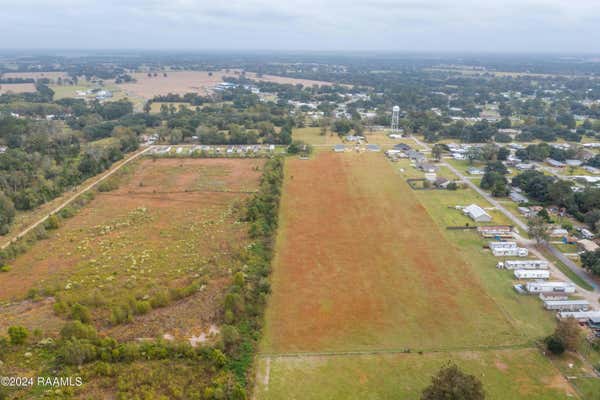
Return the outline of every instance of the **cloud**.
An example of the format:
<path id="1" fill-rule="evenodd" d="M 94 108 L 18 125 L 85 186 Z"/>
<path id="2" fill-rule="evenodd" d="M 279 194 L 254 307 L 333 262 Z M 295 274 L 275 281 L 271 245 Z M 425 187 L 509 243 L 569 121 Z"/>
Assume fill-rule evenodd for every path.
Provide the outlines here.
<path id="1" fill-rule="evenodd" d="M 369 0 L 354 3 L 340 0 L 232 0 L 222 3 L 204 0 L 0 0 L 0 48 L 133 48 L 216 49 L 342 50 L 437 51 L 525 51 L 600 52 L 600 44 L 593 38 L 600 37 L 600 26 L 596 16 L 600 14 L 600 2 L 595 0 Z"/>

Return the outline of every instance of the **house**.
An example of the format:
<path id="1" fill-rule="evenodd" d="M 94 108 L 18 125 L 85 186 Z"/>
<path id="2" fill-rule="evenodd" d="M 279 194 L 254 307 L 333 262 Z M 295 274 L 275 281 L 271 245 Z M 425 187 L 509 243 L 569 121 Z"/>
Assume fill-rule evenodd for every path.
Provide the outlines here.
<path id="1" fill-rule="evenodd" d="M 594 238 L 594 234 L 592 232 L 585 228 L 582 228 L 580 231 L 581 235 L 586 239 L 592 239 Z"/>
<path id="2" fill-rule="evenodd" d="M 407 156 L 412 160 L 417 161 L 417 162 L 425 160 L 425 156 L 423 153 L 411 149 L 411 150 L 406 151 Z"/>
<path id="3" fill-rule="evenodd" d="M 600 246 L 594 242 L 588 239 L 582 239 L 576 242 L 583 251 L 592 252 L 596 251 Z"/>
<path id="4" fill-rule="evenodd" d="M 600 174 L 600 169 L 590 166 L 584 166 L 583 168 L 588 172 L 592 174 Z"/>
<path id="5" fill-rule="evenodd" d="M 590 308 L 590 302 L 583 300 L 544 300 L 544 307 L 546 310 L 565 311 L 588 311 Z"/>
<path id="6" fill-rule="evenodd" d="M 508 225 L 498 225 L 496 226 L 483 226 L 477 227 L 477 230 L 480 235 L 485 238 L 493 238 L 497 237 L 502 238 L 507 238 L 512 237 L 513 227 Z"/>
<path id="7" fill-rule="evenodd" d="M 535 169 L 535 165 L 531 163 L 518 163 L 514 166 L 519 170 L 528 170 Z"/>
<path id="8" fill-rule="evenodd" d="M 559 168 L 563 168 L 567 165 L 566 164 L 560 161 L 550 158 L 546 158 L 545 160 L 547 164 L 551 166 L 552 167 Z"/>
<path id="9" fill-rule="evenodd" d="M 470 175 L 482 175 L 485 173 L 483 169 L 475 167 L 469 167 L 467 171 Z"/>
<path id="10" fill-rule="evenodd" d="M 497 263 L 497 268 L 502 269 L 514 270 L 518 269 L 522 270 L 527 269 L 537 269 L 539 270 L 544 269 L 548 269 L 549 265 L 548 261 L 544 260 L 509 260 Z"/>
<path id="11" fill-rule="evenodd" d="M 338 153 L 341 152 L 345 152 L 345 146 L 341 144 L 337 144 L 333 146 L 333 151 Z"/>
<path id="12" fill-rule="evenodd" d="M 568 231 L 566 229 L 560 228 L 556 228 L 551 231 L 550 234 L 551 237 L 563 237 L 568 235 Z"/>
<path id="13" fill-rule="evenodd" d="M 524 203 L 528 202 L 528 198 L 514 190 L 512 190 L 509 195 L 512 201 L 516 202 L 517 203 Z"/>
<path id="14" fill-rule="evenodd" d="M 407 144 L 403 143 L 398 143 L 393 146 L 393 149 L 403 151 L 405 152 L 411 150 L 411 146 Z"/>
<path id="15" fill-rule="evenodd" d="M 527 282 L 526 287 L 527 292 L 532 293 L 554 292 L 567 293 L 574 293 L 576 289 L 574 284 L 569 282 L 553 281 L 538 281 L 534 282 Z"/>
<path id="16" fill-rule="evenodd" d="M 436 179 L 434 182 L 434 186 L 435 186 L 442 189 L 446 189 L 449 183 L 450 185 L 451 181 L 443 177 L 436 177 Z"/>
<path id="17" fill-rule="evenodd" d="M 516 269 L 513 273 L 516 279 L 550 279 L 550 274 L 549 270 L 541 269 L 542 270 L 534 269 Z"/>
<path id="18" fill-rule="evenodd" d="M 580 160 L 574 159 L 567 159 L 566 161 L 565 159 L 565 164 L 570 167 L 578 167 L 582 165 L 584 163 Z"/>
<path id="19" fill-rule="evenodd" d="M 366 150 L 372 152 L 380 152 L 381 150 L 380 146 L 376 144 L 367 144 L 366 146 Z"/>
<path id="20" fill-rule="evenodd" d="M 432 164 L 420 161 L 417 161 L 416 167 L 424 172 L 429 173 L 433 173 L 437 171 L 438 169 L 438 167 Z"/>
<path id="21" fill-rule="evenodd" d="M 492 218 L 488 213 L 476 204 L 471 204 L 463 209 L 463 213 L 468 216 L 476 222 L 491 222 Z"/>
<path id="22" fill-rule="evenodd" d="M 464 153 L 454 152 L 450 154 L 452 155 L 453 159 L 458 160 L 466 160 L 467 157 L 466 156 Z"/>

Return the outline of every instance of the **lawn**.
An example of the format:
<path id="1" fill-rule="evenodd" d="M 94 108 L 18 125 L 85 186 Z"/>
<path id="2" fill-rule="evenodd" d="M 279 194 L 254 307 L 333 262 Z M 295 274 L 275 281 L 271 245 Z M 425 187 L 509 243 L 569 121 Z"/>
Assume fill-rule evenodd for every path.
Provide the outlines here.
<path id="1" fill-rule="evenodd" d="M 339 351 L 366 349 L 431 348 L 457 348 L 520 343 L 523 339 L 507 315 L 489 295 L 464 254 L 445 237 L 445 228 L 436 224 L 420 202 L 415 193 L 395 172 L 381 154 L 332 153 L 323 151 L 312 161 L 288 160 L 273 277 L 273 292 L 268 306 L 266 332 L 262 349 L 266 352 Z M 462 222 L 463 216 L 455 209 L 449 213 Z M 456 193 L 458 204 L 465 204 L 464 197 Z"/>
<path id="2" fill-rule="evenodd" d="M 572 388 L 547 359 L 542 356 L 534 349 L 518 349 L 514 350 L 469 351 L 452 353 L 399 354 L 326 357 L 294 357 L 261 359 L 259 366 L 259 383 L 257 387 L 258 398 L 268 400 L 282 399 L 299 400 L 326 399 L 330 400 L 375 399 L 418 399 L 421 392 L 430 382 L 431 375 L 451 359 L 462 369 L 478 377 L 483 383 L 488 400 L 555 400 L 577 397 Z M 267 381 L 267 362 L 269 371 Z"/>

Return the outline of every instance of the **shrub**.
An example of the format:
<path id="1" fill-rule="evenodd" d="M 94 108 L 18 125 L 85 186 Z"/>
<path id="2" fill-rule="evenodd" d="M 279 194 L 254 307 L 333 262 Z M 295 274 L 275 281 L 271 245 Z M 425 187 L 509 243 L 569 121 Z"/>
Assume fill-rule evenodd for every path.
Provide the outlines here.
<path id="1" fill-rule="evenodd" d="M 131 322 L 133 318 L 132 317 L 129 307 L 117 306 L 118 307 L 113 307 L 111 311 L 111 315 L 110 319 L 112 324 L 115 325 L 121 324 L 127 322 Z"/>
<path id="2" fill-rule="evenodd" d="M 55 215 L 53 214 L 48 217 L 45 223 L 45 228 L 49 230 L 51 230 L 58 229 L 60 224 L 59 218 Z"/>
<path id="3" fill-rule="evenodd" d="M 552 353 L 556 355 L 559 355 L 565 352 L 565 346 L 562 340 L 554 335 L 551 335 L 545 339 L 546 348 Z"/>
<path id="4" fill-rule="evenodd" d="M 137 301 L 135 304 L 135 313 L 140 315 L 147 314 L 152 308 L 150 302 L 146 301 Z"/>
<path id="5" fill-rule="evenodd" d="M 78 320 L 84 323 L 89 323 L 91 320 L 91 316 L 88 308 L 78 303 L 76 303 L 71 306 L 71 312 L 70 317 L 75 320 Z"/>
<path id="6" fill-rule="evenodd" d="M 85 324 L 77 320 L 75 321 L 69 322 L 64 325 L 60 332 L 61 337 L 64 339 L 74 339 L 72 338 L 81 339 L 89 339 L 91 340 L 96 338 L 97 334 L 96 330 L 93 326 Z"/>
<path id="7" fill-rule="evenodd" d="M 59 350 L 58 355 L 60 360 L 67 365 L 80 365 L 86 362 L 92 361 L 96 358 L 97 354 L 95 346 L 85 341 L 77 339 L 70 339 L 72 340 L 67 340 Z"/>
<path id="8" fill-rule="evenodd" d="M 8 334 L 10 339 L 10 343 L 14 345 L 19 345 L 24 344 L 29 334 L 26 328 L 25 328 L 21 326 L 12 326 L 8 328 Z"/>

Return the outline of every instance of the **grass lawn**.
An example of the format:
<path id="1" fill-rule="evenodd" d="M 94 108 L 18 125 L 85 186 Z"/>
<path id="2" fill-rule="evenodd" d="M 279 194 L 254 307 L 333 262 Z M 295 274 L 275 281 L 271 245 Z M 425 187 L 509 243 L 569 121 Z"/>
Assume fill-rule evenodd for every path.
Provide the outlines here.
<path id="1" fill-rule="evenodd" d="M 556 400 L 576 397 L 575 392 L 549 361 L 539 354 L 536 349 L 517 349 L 513 350 L 471 351 L 452 353 L 401 354 L 324 357 L 276 358 L 260 360 L 257 393 L 259 399 L 272 400 L 280 399 L 301 400 L 326 399 L 330 400 L 373 399 L 418 399 L 424 387 L 429 385 L 432 375 L 450 359 L 467 372 L 475 375 L 483 382 L 488 400 Z M 268 384 L 266 379 L 267 363 L 269 363 L 269 373 Z"/>

